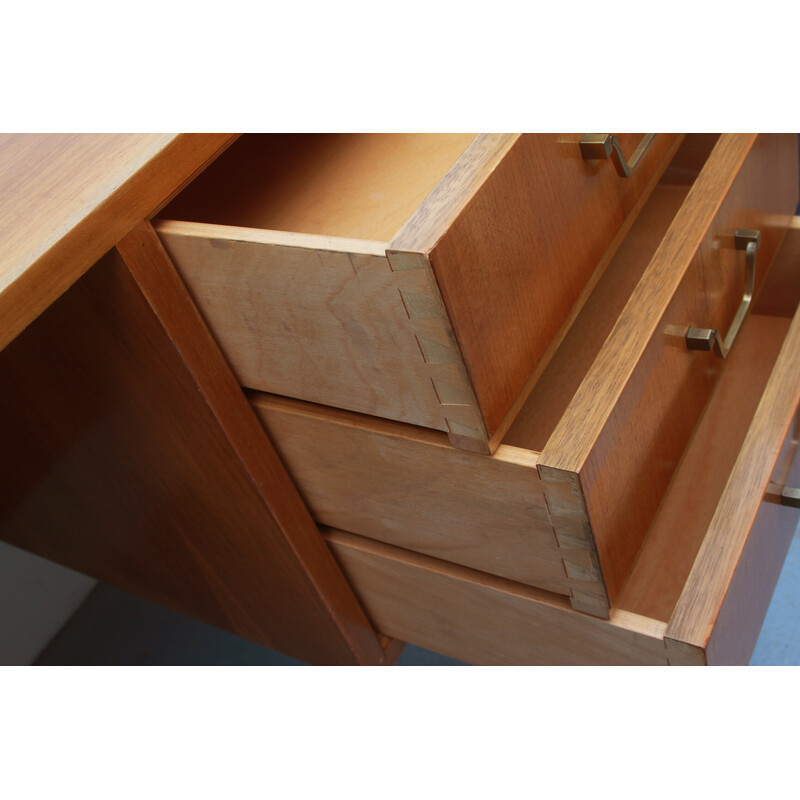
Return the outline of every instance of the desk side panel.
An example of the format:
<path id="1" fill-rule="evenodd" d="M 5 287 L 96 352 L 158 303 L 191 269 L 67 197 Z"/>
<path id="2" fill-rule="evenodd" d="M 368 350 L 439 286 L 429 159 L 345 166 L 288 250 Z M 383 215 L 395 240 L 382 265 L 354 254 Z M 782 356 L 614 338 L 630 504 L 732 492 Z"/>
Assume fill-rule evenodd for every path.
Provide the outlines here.
<path id="1" fill-rule="evenodd" d="M 236 432 L 225 426 L 205 377 L 190 370 L 118 256 L 107 255 L 0 354 L 0 432 L 3 481 L 0 490 L 0 539 L 252 640 L 312 663 L 377 663 L 383 658 L 380 646 L 320 537 L 297 548 L 285 528 L 286 506 L 296 507 L 295 522 L 308 514 L 287 475 L 281 486 L 283 494 L 270 509 L 264 494 L 271 487 L 253 477 L 241 455 L 253 442 L 237 449 Z M 319 557 L 311 563 L 308 553 L 316 547 Z M 332 598 L 332 585 L 342 592 Z"/>

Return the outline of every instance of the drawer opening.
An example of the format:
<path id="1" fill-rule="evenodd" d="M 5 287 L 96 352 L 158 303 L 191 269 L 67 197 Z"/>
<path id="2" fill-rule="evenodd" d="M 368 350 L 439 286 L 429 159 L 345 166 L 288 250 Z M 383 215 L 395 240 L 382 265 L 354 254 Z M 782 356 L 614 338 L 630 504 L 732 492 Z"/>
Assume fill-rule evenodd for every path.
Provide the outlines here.
<path id="1" fill-rule="evenodd" d="M 389 242 L 468 147 L 476 134 L 380 134 L 338 134 L 244 134 L 158 215 L 162 219 Z"/>
<path id="2" fill-rule="evenodd" d="M 593 276 L 575 307 L 575 319 L 566 325 L 567 331 L 503 439 L 504 444 L 538 452 L 542 451 L 646 269 L 651 259 L 719 138 L 719 134 L 688 134 L 684 140 L 630 229 L 607 264 Z"/>
<path id="3" fill-rule="evenodd" d="M 800 229 L 795 222 L 786 235 L 781 249 L 765 279 L 731 353 L 724 364 L 717 384 L 664 496 L 617 603 L 620 609 L 669 623 L 720 500 L 784 341 L 800 298 L 799 281 L 787 282 L 800 254 Z"/>

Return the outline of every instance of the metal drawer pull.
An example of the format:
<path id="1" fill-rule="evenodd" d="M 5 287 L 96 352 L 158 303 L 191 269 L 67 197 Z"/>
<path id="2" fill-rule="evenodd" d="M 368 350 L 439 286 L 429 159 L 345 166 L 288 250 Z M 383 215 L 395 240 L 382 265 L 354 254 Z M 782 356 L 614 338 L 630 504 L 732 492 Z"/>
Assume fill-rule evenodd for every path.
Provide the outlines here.
<path id="1" fill-rule="evenodd" d="M 687 349 L 710 351 L 716 345 L 717 354 L 722 358 L 726 358 L 749 309 L 754 290 L 756 253 L 760 244 L 760 231 L 744 229 L 740 229 L 735 232 L 735 249 L 745 251 L 745 285 L 743 297 L 727 335 L 722 339 L 717 329 L 706 329 L 689 327 L 686 334 Z"/>
<path id="2" fill-rule="evenodd" d="M 764 499 L 768 502 L 794 508 L 800 508 L 800 488 L 790 487 L 782 487 L 777 483 L 770 481 L 766 490 Z"/>
<path id="3" fill-rule="evenodd" d="M 790 478 L 790 474 L 795 463 L 800 442 L 800 413 L 794 417 L 794 424 L 790 440 L 790 447 L 782 459 L 783 463 L 773 472 L 774 480 L 770 480 L 765 491 L 764 500 L 769 503 L 796 508 L 800 508 L 800 489 L 786 485 Z"/>
<path id="4" fill-rule="evenodd" d="M 620 177 L 630 177 L 636 169 L 655 138 L 657 134 L 648 132 L 642 139 L 632 155 L 630 162 L 626 160 L 619 142 L 613 134 L 584 134 L 579 143 L 581 155 L 584 160 L 607 159 L 611 156 Z"/>

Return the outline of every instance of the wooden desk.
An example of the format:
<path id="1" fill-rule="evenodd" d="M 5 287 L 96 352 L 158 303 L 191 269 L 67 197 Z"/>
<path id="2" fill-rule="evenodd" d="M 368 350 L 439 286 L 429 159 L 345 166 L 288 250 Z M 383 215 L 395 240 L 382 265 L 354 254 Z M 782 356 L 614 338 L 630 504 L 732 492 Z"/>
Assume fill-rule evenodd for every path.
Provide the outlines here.
<path id="1" fill-rule="evenodd" d="M 428 431 L 295 401 L 251 398 L 304 494 L 301 498 L 147 218 L 225 142 L 186 162 L 173 180 L 140 178 L 171 144 L 162 138 L 141 141 L 143 163 L 124 159 L 128 139 L 104 145 L 67 138 L 60 156 L 50 143 L 8 139 L 6 159 L 17 171 L 6 181 L 38 222 L 21 235 L 9 210 L 2 219 L 13 257 L 3 269 L 4 349 L 0 355 L 0 432 L 6 476 L 0 496 L 0 538 L 304 660 L 316 663 L 389 663 L 400 647 L 372 629 L 475 663 L 746 663 L 796 523 L 797 514 L 763 497 L 768 483 L 791 483 L 798 472 L 790 428 L 800 394 L 796 352 L 800 331 L 794 264 L 800 248 L 799 220 L 783 238 L 798 188 L 787 158 L 764 159 L 771 171 L 742 168 L 758 137 L 728 134 L 694 170 L 699 178 L 660 230 L 644 210 L 630 233 L 633 251 L 642 232 L 654 240 L 624 309 L 608 312 L 604 296 L 630 277 L 614 256 L 583 306 L 591 318 L 599 307 L 604 327 L 578 378 L 572 416 L 557 414 L 566 433 L 581 432 L 606 374 L 620 378 L 604 399 L 612 416 L 620 398 L 638 400 L 642 384 L 647 408 L 664 401 L 663 379 L 632 381 L 620 372 L 622 345 L 686 361 L 681 319 L 664 313 L 696 258 L 711 263 L 752 205 L 763 221 L 766 257 L 784 239 L 771 287 L 724 369 L 691 355 L 694 370 L 720 379 L 710 401 L 690 393 L 694 405 L 667 469 L 660 437 L 676 439 L 666 422 L 654 432 L 631 415 L 631 438 L 654 454 L 666 488 L 641 549 L 628 554 L 632 569 L 619 568 L 608 618 L 589 614 L 553 589 L 449 556 L 452 539 L 430 552 L 431 539 L 411 525 L 396 545 L 346 522 L 337 505 L 333 519 L 322 519 L 314 492 L 316 473 L 348 481 L 347 491 L 371 485 L 379 520 L 398 525 L 399 515 L 386 511 L 386 496 L 410 505 L 416 495 L 439 498 L 415 471 L 430 448 L 475 474 L 486 472 L 493 456 L 457 451 Z M 589 522 L 549 494 L 544 509 L 532 507 L 521 487 L 522 509 L 556 522 L 559 548 L 585 550 Z M 332 448 L 326 469 L 319 469 L 321 437 L 312 435 L 301 465 L 289 450 L 317 426 L 347 437 L 362 479 L 344 476 L 340 448 Z M 632 507 L 643 508 L 629 478 L 632 450 L 608 427 L 627 478 L 599 451 L 595 476 L 629 494 Z M 376 475 L 355 435 L 371 436 L 375 458 L 388 459 L 390 482 L 407 456 L 403 488 L 374 489 Z M 773 211 L 737 191 L 754 173 L 767 194 L 780 196 L 781 207 Z M 608 580 L 608 565 L 580 565 L 576 557 L 563 570 L 572 581 Z M 511 462 L 526 469 L 540 469 L 542 453 L 511 448 Z M 700 268 L 690 297 L 713 300 L 714 284 Z M 476 532 L 479 543 L 492 537 L 506 511 L 502 508 Z M 106 183 L 88 152 L 122 165 Z M 70 177 L 70 161 L 85 143 L 84 173 Z M 647 337 L 632 336 L 624 323 L 643 318 L 649 327 Z M 57 197 L 58 223 L 48 224 L 50 197 Z M 269 418 L 290 415 L 299 435 Z M 740 421 L 721 432 L 718 420 L 730 414 Z M 607 506 L 613 492 L 597 490 L 595 502 Z M 672 161 L 671 183 L 687 180 Z M 349 495 L 339 489 L 323 496 L 338 502 Z M 34 158 L 28 189 L 25 154 Z M 360 510 L 356 491 L 345 511 Z M 47 152 L 47 169 L 31 154 Z M 320 533 L 316 523 L 342 528 Z M 472 493 L 474 479 L 458 481 Z"/>

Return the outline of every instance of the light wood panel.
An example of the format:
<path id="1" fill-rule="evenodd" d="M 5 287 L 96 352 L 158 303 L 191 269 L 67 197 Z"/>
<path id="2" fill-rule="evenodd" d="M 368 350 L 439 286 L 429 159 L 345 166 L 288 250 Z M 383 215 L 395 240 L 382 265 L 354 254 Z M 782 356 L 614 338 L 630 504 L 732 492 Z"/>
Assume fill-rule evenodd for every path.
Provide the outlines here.
<path id="1" fill-rule="evenodd" d="M 714 628 L 706 645 L 707 663 L 714 665 L 745 665 L 749 664 L 800 518 L 799 510 L 764 501 L 759 508 L 714 624 Z M 795 458 L 785 484 L 796 488 L 800 483 L 800 465 Z M 779 458 L 776 469 L 782 466 Z"/>
<path id="2" fill-rule="evenodd" d="M 505 443 L 541 452 L 599 352 L 687 195 L 689 189 L 708 157 L 718 137 L 690 134 L 684 138 L 661 179 L 646 200 L 642 209 L 625 234 L 624 239 L 614 252 L 607 266 L 597 279 L 566 334 L 503 439 Z"/>
<path id="3" fill-rule="evenodd" d="M 786 236 L 783 241 L 779 253 L 769 274 L 753 304 L 753 313 L 776 316 L 793 317 L 800 302 L 800 282 L 797 278 L 797 266 L 800 261 L 800 217 L 794 217 L 791 221 Z"/>
<path id="4" fill-rule="evenodd" d="M 665 625 L 624 611 L 612 611 L 610 620 L 603 620 L 571 610 L 566 599 L 434 559 L 338 531 L 326 530 L 324 534 L 376 627 L 384 633 L 470 663 L 484 665 L 596 665 L 667 664 L 671 660 L 663 639 Z M 686 654 L 676 653 L 681 664 L 689 658 Z"/>
<path id="5" fill-rule="evenodd" d="M 392 241 L 391 252 L 429 254 L 446 230 L 452 225 L 487 179 L 507 155 L 519 138 L 520 134 L 482 134 L 477 135 L 431 192 L 397 232 Z"/>
<path id="6" fill-rule="evenodd" d="M 774 526 L 772 530 L 765 524 L 753 527 L 769 481 L 800 401 L 800 365 L 796 356 L 800 340 L 800 315 L 795 315 L 772 373 L 676 608 L 668 629 L 669 638 L 708 649 L 710 657 L 723 663 L 740 659 L 743 646 L 736 643 L 742 632 L 742 616 L 752 624 L 763 617 L 785 552 L 797 521 L 797 515 L 790 510 L 776 518 L 770 510 L 764 512 Z"/>
<path id="7" fill-rule="evenodd" d="M 620 269 L 620 251 L 631 253 L 630 241 L 637 238 L 635 231 L 649 230 L 640 218 L 653 204 L 653 194 L 657 193 L 663 204 L 665 192 L 672 191 L 677 198 L 679 186 L 669 185 L 657 171 L 640 195 L 612 240 L 593 273 L 586 282 L 558 332 L 554 335 L 541 358 L 490 440 L 490 451 L 500 441 L 504 441 L 511 428 L 515 426 L 524 410 L 531 402 L 531 394 L 540 389 L 539 385 L 551 368 L 551 361 L 560 359 L 567 350 L 566 339 L 580 342 L 580 350 L 595 355 L 627 297 L 625 286 L 631 285 L 630 274 L 638 276 L 647 264 L 630 258 L 625 269 Z M 573 334 L 573 327 L 584 317 L 588 305 L 590 317 L 596 311 L 594 299 L 601 286 L 611 287 L 612 283 L 606 274 L 616 265 L 617 280 L 623 285 L 619 291 L 611 290 L 605 301 L 612 309 L 616 309 L 613 314 L 604 314 L 608 322 L 607 330 L 597 317 L 588 327 L 589 331 L 599 336 L 599 341 L 588 341 Z M 672 170 L 676 163 L 686 163 L 690 156 L 683 155 L 687 139 L 679 136 L 664 161 L 669 164 L 664 174 Z M 561 392 L 547 401 L 548 411 L 551 403 L 563 411 L 570 399 Z M 551 424 L 546 435 L 535 449 L 540 450 L 558 420 L 556 416 Z M 664 222 L 651 210 L 650 224 L 655 228 Z M 591 359 L 579 370 L 582 377 Z M 552 386 L 545 390 L 548 394 L 552 392 Z M 653 241 L 652 248 L 657 247 L 657 241 Z M 535 408 L 541 402 L 533 401 Z M 568 397 L 575 391 L 576 383 Z M 689 134 L 688 140 L 696 135 Z"/>
<path id="8" fill-rule="evenodd" d="M 744 394 L 756 394 L 764 385 L 762 365 L 746 365 L 744 348 L 730 371 L 735 379 L 722 381 L 718 390 L 666 503 L 683 501 L 683 515 L 673 517 L 670 545 L 665 545 L 663 525 L 645 541 L 641 563 L 649 566 L 634 577 L 640 594 L 626 592 L 606 622 L 574 612 L 557 596 L 338 531 L 324 532 L 376 626 L 412 642 L 476 664 L 655 664 L 688 665 L 748 663 L 800 513 L 771 503 L 762 503 L 737 562 L 719 615 L 708 617 L 710 635 L 703 641 L 664 637 L 674 626 L 641 612 L 654 607 L 669 618 L 676 597 L 673 582 L 685 580 L 696 547 L 680 528 L 687 525 L 702 535 L 711 531 L 693 520 L 695 509 L 704 517 L 704 507 L 719 500 L 713 477 L 690 487 L 686 481 L 697 474 L 702 457 L 696 452 L 717 437 L 726 441 L 712 446 L 723 461 L 713 466 L 724 473 L 731 461 L 726 451 L 742 439 L 735 427 L 742 419 L 726 419 L 727 429 L 717 423 L 718 414 L 734 407 L 747 375 L 759 385 Z M 758 351 L 757 342 L 769 349 L 788 327 L 783 318 L 751 318 L 745 349 Z M 795 458 L 798 446 L 790 431 L 771 477 L 781 485 L 796 485 L 800 477 L 800 461 Z M 700 601 L 711 584 L 722 580 L 714 569 L 706 569 L 694 595 Z M 716 543 L 703 547 L 714 553 L 728 549 L 718 530 Z M 762 461 L 750 465 L 750 471 L 769 476 Z M 751 398 L 745 398 L 751 415 L 753 410 Z"/>
<path id="9" fill-rule="evenodd" d="M 731 353 L 709 403 L 662 501 L 629 579 L 618 599 L 619 606 L 639 614 L 669 622 L 715 512 L 789 327 L 789 321 L 783 318 L 752 316 L 741 330 L 741 339 Z"/>
<path id="10" fill-rule="evenodd" d="M 0 422 L 4 479 L 0 495 L 0 538 L 130 591 L 311 663 L 380 663 L 384 653 L 334 563 L 330 560 L 301 502 L 231 376 L 148 228 L 143 228 L 122 246 L 148 297 L 147 301 L 120 259 L 111 254 L 94 267 L 0 354 L 0 370 L 6 390 L 0 396 Z"/>
<path id="11" fill-rule="evenodd" d="M 341 133 L 335 134 L 246 134 L 161 214 L 163 218 L 370 240 L 389 240 L 395 235 L 470 144 L 476 134 L 394 134 Z"/>
<path id="12" fill-rule="evenodd" d="M 661 315 L 653 316 L 652 309 L 664 307 L 672 298 L 737 174 L 755 141 L 756 135 L 735 134 L 723 137 L 712 153 L 702 173 L 660 244 L 646 272 L 647 280 L 641 282 L 627 303 L 625 313 L 618 320 L 560 424 L 556 429 L 544 452 L 543 463 L 567 472 L 579 473 L 595 442 L 648 344 L 661 322 Z"/>
<path id="13" fill-rule="evenodd" d="M 604 594 L 594 556 L 580 532 L 568 528 L 572 499 L 568 485 L 546 485 L 537 477 L 536 454 L 510 447 L 500 447 L 493 457 L 478 457 L 451 447 L 444 434 L 256 393 L 249 395 L 252 403 L 317 522 L 355 532 L 365 536 L 566 595 L 578 593 L 593 599 Z"/>
<path id="14" fill-rule="evenodd" d="M 650 259 L 686 197 L 686 187 L 658 186 L 655 190 L 564 338 L 558 350 L 539 379 L 503 439 L 504 443 L 541 452 L 591 366 L 631 294 L 640 281 Z"/>
<path id="15" fill-rule="evenodd" d="M 727 329 L 740 300 L 744 279 L 744 255 L 732 249 L 732 232 L 741 227 L 762 229 L 762 242 L 757 261 L 757 286 L 781 239 L 797 199 L 796 181 L 797 149 L 793 137 L 728 135 L 720 139 L 600 352 L 541 454 L 539 469 L 547 478 L 580 473 L 580 483 L 606 583 L 613 603 L 714 384 L 721 362 L 714 354 L 687 351 L 683 335 L 689 325 Z"/>
<path id="16" fill-rule="evenodd" d="M 192 223 L 165 221 L 155 225 L 160 237 L 243 386 L 458 433 L 460 425 L 472 431 L 479 422 L 452 334 L 447 332 L 442 304 L 426 270 L 416 264 L 390 265 L 383 243 L 292 234 Z"/>
<path id="17" fill-rule="evenodd" d="M 358 661 L 370 663 L 380 659 L 376 639 L 352 593 L 321 542 L 319 532 L 282 463 L 251 409 L 229 367 L 208 330 L 150 223 L 145 221 L 137 227 L 116 247 L 182 359 L 269 512 L 275 529 L 269 534 L 278 540 L 273 547 L 287 549 L 297 560 L 294 571 L 305 571 L 304 582 L 311 585 L 326 613 Z M 310 639 L 305 645 L 312 650 L 318 645 Z M 287 607 L 293 601 L 285 599 Z"/>
<path id="18" fill-rule="evenodd" d="M 676 135 L 659 135 L 632 179 L 620 179 L 610 162 L 582 161 L 578 144 L 580 134 L 539 134 L 519 136 L 430 250 L 430 259 L 490 436 L 495 433 L 562 324 L 623 223 L 650 181 L 666 167 L 669 155 L 677 141 Z M 391 242 L 391 250 L 402 249 L 397 242 Z"/>
<path id="19" fill-rule="evenodd" d="M 4 245 L 0 261 L 0 349 L 8 343 L 144 217 L 153 212 L 234 138 L 231 134 L 1 134 L 0 139 L 0 238 Z"/>
<path id="20" fill-rule="evenodd" d="M 700 423 L 688 445 L 644 543 L 631 575 L 618 600 L 619 606 L 646 616 L 669 622 L 715 512 L 790 325 L 790 319 L 765 315 L 775 313 L 794 314 L 799 306 L 797 267 L 800 250 L 800 227 L 794 218 L 742 329 L 740 340 L 730 354 Z M 773 530 L 769 542 L 782 543 L 780 519 L 792 512 L 764 507 L 759 513 L 756 527 L 769 517 L 779 517 L 765 522 Z M 743 625 L 746 635 L 738 634 L 736 638 L 745 649 L 756 641 L 747 636 L 756 636 L 761 623 Z M 779 464 L 791 465 L 791 453 L 782 453 Z M 784 554 L 767 560 L 770 564 L 782 563 Z M 749 660 L 750 653 L 740 654 L 740 660 Z M 769 544 L 761 543 L 767 552 L 772 552 Z M 755 609 L 758 605 L 748 601 L 748 608 Z M 788 451 L 791 441 L 787 440 L 783 449 Z M 791 479 L 783 475 L 781 485 Z M 775 586 L 768 579 L 762 585 Z"/>
<path id="21" fill-rule="evenodd" d="M 691 187 L 694 183 L 698 174 L 706 163 L 709 154 L 719 140 L 720 133 L 693 133 L 687 135 L 682 142 L 678 151 L 662 175 L 661 182 L 669 185 Z"/>

